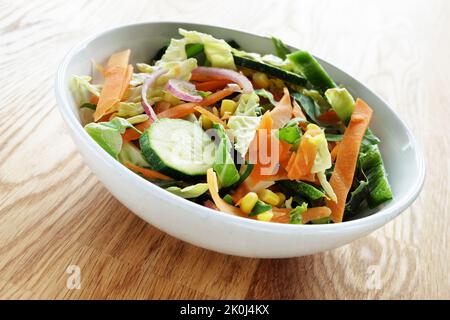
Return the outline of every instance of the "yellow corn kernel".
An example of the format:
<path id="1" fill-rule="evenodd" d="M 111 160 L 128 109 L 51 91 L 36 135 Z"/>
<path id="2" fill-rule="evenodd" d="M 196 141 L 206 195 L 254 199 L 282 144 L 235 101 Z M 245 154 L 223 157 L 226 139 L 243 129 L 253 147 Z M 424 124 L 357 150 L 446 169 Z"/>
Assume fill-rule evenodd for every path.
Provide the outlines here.
<path id="1" fill-rule="evenodd" d="M 168 92 L 165 92 L 163 98 L 163 100 L 168 102 L 173 106 L 180 104 L 181 102 L 180 100 Z"/>
<path id="2" fill-rule="evenodd" d="M 277 205 L 276 206 L 280 207 L 285 204 L 286 198 L 286 197 L 283 193 L 279 192 L 276 192 L 276 194 L 279 198 L 280 199 Z"/>
<path id="3" fill-rule="evenodd" d="M 258 195 L 254 192 L 249 192 L 241 199 L 240 203 L 240 207 L 243 212 L 247 214 L 250 214 L 253 209 L 255 205 L 258 200 Z"/>
<path id="4" fill-rule="evenodd" d="M 264 189 L 258 192 L 258 194 L 259 198 L 264 202 L 271 205 L 276 206 L 280 202 L 280 198 L 277 194 L 272 191 L 268 189 Z"/>
<path id="5" fill-rule="evenodd" d="M 199 120 L 203 129 L 206 130 L 211 129 L 213 125 L 213 123 L 209 118 L 205 117 L 202 115 L 200 115 Z"/>
<path id="6" fill-rule="evenodd" d="M 267 222 L 271 221 L 271 220 L 273 217 L 273 213 L 270 209 L 269 211 L 267 211 L 263 213 L 259 214 L 256 216 L 259 221 L 263 221 Z"/>
<path id="7" fill-rule="evenodd" d="M 229 113 L 231 116 L 235 112 L 237 105 L 235 101 L 228 99 L 224 99 L 223 101 L 222 99 L 220 113 L 221 117 L 222 117 L 227 113 Z"/>
<path id="8" fill-rule="evenodd" d="M 266 74 L 259 72 L 255 72 L 252 77 L 253 81 L 257 87 L 265 89 L 269 87 L 270 86 L 270 82 Z"/>

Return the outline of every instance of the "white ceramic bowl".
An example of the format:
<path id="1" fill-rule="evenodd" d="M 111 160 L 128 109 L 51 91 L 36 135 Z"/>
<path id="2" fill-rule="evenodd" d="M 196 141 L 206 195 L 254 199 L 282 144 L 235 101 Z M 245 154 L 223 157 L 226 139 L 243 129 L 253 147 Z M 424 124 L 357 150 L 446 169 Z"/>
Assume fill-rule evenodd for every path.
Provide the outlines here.
<path id="1" fill-rule="evenodd" d="M 358 81 L 336 67 L 322 60 L 318 59 L 336 81 L 345 85 L 354 95 L 363 99 L 375 110 L 371 127 L 381 140 L 381 148 L 389 178 L 394 194 L 394 200 L 371 212 L 364 212 L 356 219 L 338 224 L 322 225 L 290 225 L 262 222 L 233 216 L 212 210 L 171 194 L 133 173 L 112 158 L 87 135 L 80 123 L 79 113 L 68 88 L 68 81 L 72 75 L 85 75 L 91 73 L 91 59 L 103 63 L 114 52 L 128 48 L 132 49 L 132 63 L 148 61 L 167 40 L 173 37 L 179 37 L 177 31 L 179 27 L 211 34 L 219 38 L 234 39 L 247 51 L 265 53 L 274 53 L 271 39 L 235 30 L 204 25 L 170 22 L 158 22 L 129 25 L 111 29 L 88 39 L 71 50 L 59 67 L 56 82 L 56 95 L 60 111 L 80 152 L 89 166 L 96 174 L 99 179 L 116 198 L 141 218 L 167 233 L 182 240 L 204 248 L 228 254 L 250 257 L 269 258 L 293 257 L 311 254 L 341 246 L 366 235 L 379 228 L 397 216 L 409 206 L 418 195 L 423 185 L 425 170 L 423 156 L 411 132 L 396 113 L 379 97 Z"/>

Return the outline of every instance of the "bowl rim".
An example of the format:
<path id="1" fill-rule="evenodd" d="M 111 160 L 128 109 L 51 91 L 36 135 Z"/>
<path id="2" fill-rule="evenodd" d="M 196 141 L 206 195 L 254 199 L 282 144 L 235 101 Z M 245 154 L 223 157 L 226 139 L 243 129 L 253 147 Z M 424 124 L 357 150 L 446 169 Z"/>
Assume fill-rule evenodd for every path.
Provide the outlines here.
<path id="1" fill-rule="evenodd" d="M 417 179 L 402 198 L 393 200 L 392 207 L 382 208 L 368 216 L 335 224 L 299 225 L 265 222 L 232 215 L 211 209 L 175 195 L 155 185 L 127 168 L 114 159 L 95 142 L 86 132 L 72 111 L 70 106 L 69 89 L 64 80 L 67 69 L 73 58 L 82 50 L 97 39 L 120 29 L 143 26 L 168 25 L 189 25 L 193 26 L 219 28 L 225 31 L 238 32 L 245 35 L 268 39 L 269 37 L 262 35 L 224 26 L 195 23 L 180 21 L 150 21 L 115 26 L 96 33 L 89 36 L 71 48 L 65 56 L 58 67 L 55 80 L 55 92 L 58 108 L 62 117 L 72 133 L 78 135 L 88 148 L 88 152 L 92 152 L 108 166 L 114 168 L 117 174 L 123 174 L 128 175 L 132 182 L 143 187 L 150 189 L 157 198 L 166 201 L 174 201 L 174 204 L 180 207 L 190 207 L 190 214 L 197 212 L 201 214 L 210 214 L 214 212 L 214 216 L 232 223 L 240 224 L 244 227 L 261 229 L 273 232 L 279 231 L 286 232 L 303 232 L 307 231 L 314 232 L 335 232 L 347 229 L 359 228 L 373 224 L 377 221 L 384 220 L 384 224 L 393 219 L 409 207 L 418 196 L 423 187 L 425 178 L 425 162 L 421 146 L 407 125 L 384 99 L 358 79 L 348 73 L 335 64 L 314 56 L 320 60 L 335 67 L 349 76 L 357 83 L 367 89 L 385 104 L 391 113 L 396 117 L 414 148 L 418 164 Z"/>

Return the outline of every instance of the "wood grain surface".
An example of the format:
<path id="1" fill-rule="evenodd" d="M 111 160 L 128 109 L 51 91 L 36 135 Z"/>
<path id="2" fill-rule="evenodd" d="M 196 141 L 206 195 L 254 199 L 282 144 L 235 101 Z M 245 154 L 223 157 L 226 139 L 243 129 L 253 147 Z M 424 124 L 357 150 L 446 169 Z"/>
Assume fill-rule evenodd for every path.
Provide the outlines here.
<path id="1" fill-rule="evenodd" d="M 156 299 L 162 298 L 279 299 L 429 298 L 450 299 L 449 261 L 450 189 L 450 41 L 450 1 L 281 1 L 137 1 L 16 1 L 0 0 L 0 298 L 37 299 L 119 298 Z M 410 126 L 423 147 L 427 157 L 427 177 L 424 189 L 418 200 L 398 218 L 370 236 L 333 251 L 300 258 L 279 260 L 259 260 L 228 256 L 197 248 L 164 234 L 137 217 L 114 198 L 99 182 L 80 157 L 56 108 L 53 89 L 56 68 L 66 52 L 85 37 L 109 27 L 128 23 L 160 20 L 198 22 L 233 27 L 258 33 L 279 36 L 292 45 L 310 50 L 359 78 L 389 102 Z M 81 288 L 72 290 L 67 287 L 71 265 L 80 266 Z"/>

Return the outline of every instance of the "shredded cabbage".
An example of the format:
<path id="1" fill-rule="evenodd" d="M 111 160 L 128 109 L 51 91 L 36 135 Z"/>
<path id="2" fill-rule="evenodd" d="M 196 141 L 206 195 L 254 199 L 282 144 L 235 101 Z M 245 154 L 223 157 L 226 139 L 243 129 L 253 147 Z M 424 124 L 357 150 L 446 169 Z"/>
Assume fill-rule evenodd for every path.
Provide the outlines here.
<path id="1" fill-rule="evenodd" d="M 87 133 L 107 152 L 117 160 L 122 147 L 122 135 L 127 128 L 131 128 L 139 132 L 136 128 L 125 119 L 117 117 L 108 122 L 101 122 L 97 123 L 93 122 L 88 124 L 84 127 Z"/>
<path id="2" fill-rule="evenodd" d="M 165 189 L 174 194 L 186 199 L 192 198 L 196 198 L 200 196 L 205 193 L 208 189 L 208 184 L 206 183 L 200 183 L 186 187 L 182 189 L 176 186 L 172 186 Z"/>
<path id="3" fill-rule="evenodd" d="M 204 45 L 204 50 L 206 57 L 211 64 L 212 67 L 224 68 L 229 69 L 236 69 L 234 62 L 234 59 L 232 55 L 232 47 L 222 39 L 217 39 L 212 36 L 208 34 L 202 33 L 195 31 L 188 31 L 180 28 L 179 32 L 184 38 L 186 44 L 195 43 L 200 43 Z"/>
<path id="4" fill-rule="evenodd" d="M 73 76 L 69 82 L 69 87 L 73 95 L 76 104 L 79 106 L 89 102 L 92 95 L 99 97 L 100 95 L 100 90 L 101 90 L 99 85 L 94 85 L 90 83 L 92 79 L 90 76 Z"/>
<path id="5" fill-rule="evenodd" d="M 307 130 L 304 137 L 313 141 L 317 146 L 317 151 L 314 163 L 311 170 L 311 173 L 316 173 L 321 185 L 324 189 L 325 193 L 331 200 L 336 202 L 337 200 L 336 194 L 327 180 L 325 174 L 325 170 L 331 168 L 332 164 L 331 159 L 331 155 L 328 149 L 328 144 L 324 132 L 321 128 L 314 124 L 310 124 L 307 126 Z M 308 135 L 308 130 L 320 130 L 321 133 L 312 137 Z"/>
<path id="6" fill-rule="evenodd" d="M 235 113 L 235 115 L 251 116 L 257 116 L 257 113 L 259 105 L 259 97 L 256 93 L 252 92 L 253 93 L 249 93 L 241 94 L 241 95 L 237 103 L 238 104 Z"/>
<path id="7" fill-rule="evenodd" d="M 240 115 L 236 115 L 230 117 L 227 124 L 230 132 L 234 136 L 235 140 L 234 148 L 244 157 L 246 154 L 250 145 L 253 140 L 256 133 L 256 130 L 259 125 L 260 121 L 260 117 L 248 116 Z"/>
<path id="8" fill-rule="evenodd" d="M 131 117 L 142 114 L 144 110 L 140 102 L 121 102 L 115 105 L 116 112 L 116 116 L 121 117 Z"/>
<path id="9" fill-rule="evenodd" d="M 139 148 L 136 147 L 133 143 L 129 142 L 124 142 L 121 149 L 120 153 L 118 155 L 118 160 L 122 163 L 129 162 L 137 166 L 142 167 L 150 167 L 149 163 L 146 161 L 141 152 Z"/>

